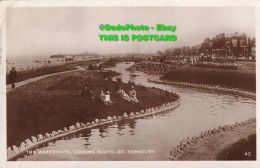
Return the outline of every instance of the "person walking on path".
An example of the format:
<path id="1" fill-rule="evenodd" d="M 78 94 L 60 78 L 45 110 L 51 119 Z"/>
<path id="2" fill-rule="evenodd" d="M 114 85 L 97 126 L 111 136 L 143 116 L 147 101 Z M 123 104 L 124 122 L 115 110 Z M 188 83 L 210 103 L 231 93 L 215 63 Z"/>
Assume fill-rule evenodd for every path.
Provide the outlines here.
<path id="1" fill-rule="evenodd" d="M 15 67 L 12 67 L 12 68 L 9 74 L 9 80 L 12 85 L 12 89 L 16 88 L 15 87 L 15 82 L 17 77 L 17 73 L 16 72 Z"/>

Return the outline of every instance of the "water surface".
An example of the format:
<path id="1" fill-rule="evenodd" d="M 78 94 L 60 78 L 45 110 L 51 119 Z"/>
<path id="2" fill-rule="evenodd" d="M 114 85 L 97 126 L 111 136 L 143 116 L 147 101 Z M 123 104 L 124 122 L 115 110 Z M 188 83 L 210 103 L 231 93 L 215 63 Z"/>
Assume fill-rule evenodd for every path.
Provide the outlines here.
<path id="1" fill-rule="evenodd" d="M 155 75 L 147 75 L 139 72 L 132 76 L 124 69 L 132 64 L 119 63 L 115 68 L 110 69 L 122 73 L 120 76 L 124 82 L 130 81 L 150 87 L 156 87 L 178 93 L 181 98 L 181 103 L 179 107 L 169 112 L 157 115 L 115 123 L 90 130 L 86 130 L 70 137 L 52 142 L 46 146 L 35 150 L 33 155 L 27 155 L 17 160 L 81 160 L 83 161 L 106 160 L 168 160 L 170 150 L 184 138 L 188 136 L 198 135 L 201 131 L 216 128 L 220 125 L 231 124 L 245 120 L 256 115 L 256 104 L 255 100 L 238 96 L 223 94 L 195 89 L 175 87 L 168 85 L 150 83 L 146 79 Z M 41 152 L 63 152 L 63 154 L 38 154 Z"/>

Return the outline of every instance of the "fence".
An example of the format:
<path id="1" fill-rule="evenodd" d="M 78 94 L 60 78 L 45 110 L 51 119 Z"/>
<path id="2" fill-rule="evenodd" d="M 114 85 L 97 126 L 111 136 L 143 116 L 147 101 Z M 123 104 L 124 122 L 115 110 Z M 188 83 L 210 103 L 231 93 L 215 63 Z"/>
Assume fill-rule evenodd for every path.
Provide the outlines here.
<path id="1" fill-rule="evenodd" d="M 22 72 L 27 71 L 33 70 L 32 71 L 39 69 L 39 68 L 52 67 L 60 65 L 70 64 L 73 63 L 82 61 L 84 60 L 78 60 L 68 61 L 62 60 L 56 59 L 58 60 L 51 60 L 33 61 L 15 61 L 11 63 L 9 62 L 6 67 L 7 67 L 6 71 L 7 75 L 10 71 L 12 67 L 15 67 L 16 71 Z"/>

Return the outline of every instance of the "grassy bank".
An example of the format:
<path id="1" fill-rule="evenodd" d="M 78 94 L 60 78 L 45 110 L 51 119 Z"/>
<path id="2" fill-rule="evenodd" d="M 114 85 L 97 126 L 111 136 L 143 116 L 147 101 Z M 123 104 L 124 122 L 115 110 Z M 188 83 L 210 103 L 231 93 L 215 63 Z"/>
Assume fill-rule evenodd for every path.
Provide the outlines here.
<path id="1" fill-rule="evenodd" d="M 217 155 L 217 160 L 256 160 L 256 134 L 252 134 L 254 135 L 251 135 L 247 138 L 246 139 L 242 139 L 233 144 L 222 151 Z"/>
<path id="2" fill-rule="evenodd" d="M 88 65 L 93 61 L 83 61 L 81 62 L 71 63 L 67 64 L 54 66 L 50 67 L 44 67 L 36 69 L 32 69 L 27 71 L 18 71 L 17 73 L 17 77 L 16 82 L 22 81 L 25 80 L 36 77 L 48 74 L 51 74 L 59 72 L 67 71 L 77 69 L 75 66 L 82 65 Z M 6 75 L 6 81 L 8 85 L 10 83 L 8 79 L 8 75 Z"/>
<path id="3" fill-rule="evenodd" d="M 89 66 L 92 65 L 92 66 L 96 68 L 95 65 L 96 67 L 96 63 L 97 64 L 102 60 L 91 60 L 83 62 L 76 64 L 79 66 L 80 66 L 85 69 L 89 69 Z"/>
<path id="4" fill-rule="evenodd" d="M 150 57 L 148 56 L 125 56 L 123 57 L 115 57 L 111 58 L 106 61 L 104 61 L 106 62 L 102 65 L 106 68 L 114 67 L 117 63 L 122 62 L 133 62 L 137 63 L 138 62 L 145 61 Z"/>
<path id="5" fill-rule="evenodd" d="M 18 145 L 27 138 L 55 130 L 62 129 L 77 122 L 85 122 L 92 121 L 97 118 L 105 118 L 108 116 L 121 115 L 125 112 L 129 113 L 139 111 L 146 108 L 157 106 L 169 101 L 176 100 L 178 96 L 157 89 L 147 88 L 140 86 L 136 86 L 137 96 L 141 103 L 132 104 L 117 96 L 116 92 L 118 88 L 118 85 L 122 85 L 124 90 L 127 91 L 130 89 L 130 85 L 119 82 L 112 82 L 111 77 L 117 74 L 111 72 L 90 72 L 78 71 L 69 73 L 57 75 L 40 80 L 20 87 L 12 92 L 7 93 L 7 139 L 8 145 Z M 95 98 L 94 100 L 88 101 L 81 97 L 80 92 L 83 86 L 87 82 L 92 90 L 92 94 Z M 102 103 L 99 97 L 101 90 L 105 91 L 109 90 L 111 94 L 111 99 L 113 103 L 111 106 L 107 106 Z"/>
<path id="6" fill-rule="evenodd" d="M 194 67 L 182 67 L 184 68 L 179 68 L 172 71 L 168 73 L 161 77 L 161 79 L 172 81 L 185 82 L 200 84 L 217 85 L 219 85 L 223 87 L 227 87 L 243 89 L 244 90 L 255 91 L 256 87 L 256 75 L 255 71 L 243 70 L 238 70 L 216 69 L 210 68 Z"/>
<path id="7" fill-rule="evenodd" d="M 243 65 L 242 69 L 252 70 L 255 71 L 256 69 L 256 62 L 254 61 L 238 61 L 236 62 Z"/>
<path id="8" fill-rule="evenodd" d="M 186 148 L 182 154 L 178 159 L 179 160 L 183 160 L 188 161 L 192 160 L 197 161 L 202 160 L 255 160 L 256 157 L 254 152 L 256 149 L 256 145 L 251 136 L 255 134 L 256 132 L 256 124 L 254 123 L 255 124 L 251 124 L 234 129 L 236 130 L 223 132 L 215 135 L 209 136 L 199 141 L 196 145 Z M 233 149 L 237 149 L 236 154 L 232 153 L 230 153 L 230 155 L 224 152 L 230 151 L 226 149 L 230 149 L 231 152 L 232 150 Z M 245 141 L 245 139 L 247 139 L 249 146 L 246 146 L 246 144 L 241 144 L 241 141 Z M 251 152 L 251 156 L 245 156 L 244 153 L 247 152 Z M 232 148 L 232 146 L 236 146 L 237 142 L 241 148 L 236 148 L 238 147 Z M 229 156 L 232 155 L 232 157 L 228 158 L 225 156 Z M 221 157 L 219 156 L 222 155 Z"/>

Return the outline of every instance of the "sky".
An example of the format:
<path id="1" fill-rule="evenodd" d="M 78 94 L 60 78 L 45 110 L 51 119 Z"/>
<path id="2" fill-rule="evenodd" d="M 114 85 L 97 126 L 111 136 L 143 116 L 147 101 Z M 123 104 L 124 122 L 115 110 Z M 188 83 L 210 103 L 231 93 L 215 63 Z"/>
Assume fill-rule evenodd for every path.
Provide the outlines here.
<path id="1" fill-rule="evenodd" d="M 211 38 L 220 33 L 235 33 L 233 32 L 245 33 L 250 37 L 255 37 L 255 17 L 254 8 L 244 7 L 64 7 L 42 8 L 38 7 L 28 8 L 13 8 L 8 9 L 6 24 L 6 34 L 7 58 L 14 58 L 28 56 L 43 56 L 48 57 L 55 54 L 77 54 L 85 52 L 93 53 L 106 54 L 135 53 L 139 51 L 141 53 L 155 53 L 160 50 L 163 51 L 169 48 L 198 45 L 206 38 Z M 124 34 L 174 34 L 178 37 L 176 41 L 119 41 L 100 41 L 98 34 L 115 34 L 119 35 Z M 153 26 L 154 27 L 158 24 L 171 25 L 176 26 L 176 32 L 151 30 L 147 31 L 102 31 L 98 29 L 100 24 L 120 25 L 128 24 Z"/>

